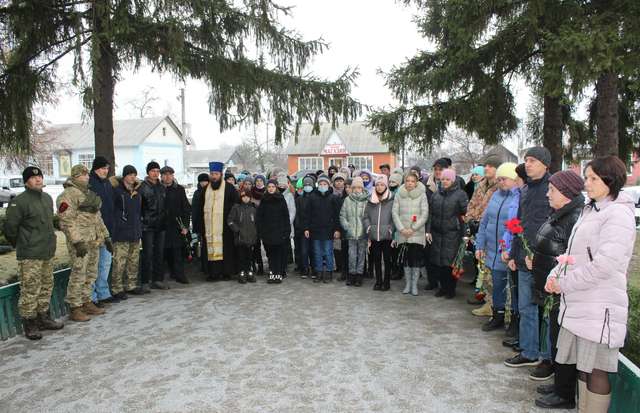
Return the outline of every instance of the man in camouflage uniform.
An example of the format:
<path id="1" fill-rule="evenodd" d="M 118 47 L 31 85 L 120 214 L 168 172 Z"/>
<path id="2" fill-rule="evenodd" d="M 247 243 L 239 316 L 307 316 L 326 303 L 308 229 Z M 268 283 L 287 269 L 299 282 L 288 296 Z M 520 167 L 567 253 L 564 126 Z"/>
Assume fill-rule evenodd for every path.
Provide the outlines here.
<path id="1" fill-rule="evenodd" d="M 67 289 L 66 300 L 71 309 L 70 319 L 74 321 L 90 321 L 90 315 L 99 315 L 104 313 L 103 309 L 97 307 L 91 300 L 93 285 L 97 276 L 99 253 L 99 248 L 103 243 L 109 252 L 113 253 L 113 246 L 107 229 L 102 220 L 100 211 L 101 205 L 100 197 L 88 189 L 89 171 L 84 165 L 75 165 L 71 171 L 71 176 L 64 184 L 65 189 L 57 198 L 57 209 L 60 220 L 60 226 L 67 238 L 67 244 L 72 263 L 72 267 Z"/>
<path id="2" fill-rule="evenodd" d="M 53 285 L 53 259 L 56 248 L 56 237 L 53 225 L 53 201 L 50 195 L 43 192 L 43 176 L 40 168 L 29 166 L 23 172 L 23 179 L 26 188 L 24 192 L 15 197 L 8 206 L 4 231 L 6 238 L 16 249 L 16 254 L 19 264 L 19 274 L 21 286 L 20 296 L 18 304 L 20 315 L 23 321 L 25 336 L 33 341 L 43 338 L 39 330 L 55 330 L 63 328 L 63 324 L 51 319 L 48 311 Z"/>

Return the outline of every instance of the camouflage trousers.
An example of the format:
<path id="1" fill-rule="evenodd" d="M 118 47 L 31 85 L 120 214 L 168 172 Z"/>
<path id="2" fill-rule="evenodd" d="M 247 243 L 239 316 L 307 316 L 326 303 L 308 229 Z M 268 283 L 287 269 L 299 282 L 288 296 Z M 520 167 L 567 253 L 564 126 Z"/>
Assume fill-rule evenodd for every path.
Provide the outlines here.
<path id="1" fill-rule="evenodd" d="M 140 241 L 134 242 L 118 242 L 114 243 L 114 250 L 112 262 L 112 266 L 111 285 L 113 294 L 118 294 L 124 290 L 129 291 L 135 289 L 138 283 L 139 262 L 140 250 Z M 125 283 L 125 273 L 127 279 Z"/>
<path id="2" fill-rule="evenodd" d="M 77 257 L 75 249 L 71 244 L 68 245 L 69 253 L 71 260 L 71 271 L 65 300 L 72 308 L 81 306 L 85 303 L 91 301 L 91 297 L 93 289 L 93 285 L 97 277 L 98 264 L 99 260 L 99 245 L 96 243 L 89 243 L 88 253 L 83 257 Z"/>
<path id="3" fill-rule="evenodd" d="M 28 319 L 35 318 L 37 314 L 48 312 L 53 285 L 53 259 L 45 260 L 25 259 L 19 261 L 20 295 L 18 303 L 19 314 L 24 319 Z"/>

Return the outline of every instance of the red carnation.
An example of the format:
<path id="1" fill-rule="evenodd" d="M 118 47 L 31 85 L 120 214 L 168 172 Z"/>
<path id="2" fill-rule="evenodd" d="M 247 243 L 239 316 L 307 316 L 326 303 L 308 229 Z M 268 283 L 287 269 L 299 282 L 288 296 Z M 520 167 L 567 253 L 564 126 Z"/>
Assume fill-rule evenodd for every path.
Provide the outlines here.
<path id="1" fill-rule="evenodd" d="M 412 215 L 412 219 L 411 217 L 412 222 L 416 222 L 417 221 L 417 217 L 416 215 Z"/>

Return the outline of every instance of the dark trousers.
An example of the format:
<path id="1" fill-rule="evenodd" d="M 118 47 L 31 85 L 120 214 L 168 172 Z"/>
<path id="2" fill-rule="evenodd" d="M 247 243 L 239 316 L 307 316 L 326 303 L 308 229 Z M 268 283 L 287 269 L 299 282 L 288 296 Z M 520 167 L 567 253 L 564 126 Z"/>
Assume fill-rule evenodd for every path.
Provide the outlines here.
<path id="1" fill-rule="evenodd" d="M 282 244 L 268 245 L 264 244 L 267 255 L 269 265 L 269 269 L 273 274 L 282 275 L 284 274 L 286 265 L 286 246 L 283 242 Z"/>
<path id="2" fill-rule="evenodd" d="M 438 277 L 438 280 L 440 284 L 440 288 L 447 294 L 454 294 L 456 289 L 457 282 L 452 276 L 452 270 L 450 266 L 440 266 L 432 265 L 432 271 L 434 270 Z"/>
<path id="3" fill-rule="evenodd" d="M 252 263 L 254 255 L 253 250 L 253 246 L 237 245 L 236 247 L 238 260 L 238 264 L 240 271 L 247 273 L 252 270 Z"/>
<path id="4" fill-rule="evenodd" d="M 311 243 L 310 239 L 304 237 L 304 234 L 300 234 L 300 236 L 296 236 L 294 240 L 295 244 L 295 248 L 297 260 L 296 264 L 299 271 L 304 273 L 312 266 L 311 259 L 311 248 L 310 250 Z"/>
<path id="5" fill-rule="evenodd" d="M 371 250 L 370 254 L 372 262 L 371 263 L 375 273 L 376 284 L 381 285 L 389 286 L 390 282 L 392 257 L 391 241 L 389 240 L 385 240 L 381 241 L 371 241 Z M 384 259 L 384 276 L 382 265 Z"/>
<path id="6" fill-rule="evenodd" d="M 151 281 L 156 282 L 161 282 L 164 280 L 163 265 L 163 260 L 165 231 L 144 231 L 142 234 L 142 265 L 141 284 L 147 284 Z"/>
<path id="7" fill-rule="evenodd" d="M 554 361 L 554 369 L 555 373 L 554 380 L 555 393 L 561 397 L 568 400 L 575 400 L 576 394 L 576 387 L 578 376 L 577 370 L 575 364 L 559 364 Z M 552 360 L 555 360 L 557 352 L 557 344 L 560 328 L 558 321 L 559 309 L 559 305 L 554 305 L 554 309 L 550 313 L 550 327 L 549 329 L 551 342 Z"/>
<path id="8" fill-rule="evenodd" d="M 177 279 L 184 278 L 184 255 L 183 257 L 184 248 L 180 247 L 173 247 L 169 248 L 165 248 L 165 257 L 169 267 L 170 273 L 172 278 Z"/>
<path id="9" fill-rule="evenodd" d="M 431 246 L 427 243 L 424 249 L 425 268 L 427 273 L 427 277 L 428 283 L 431 287 L 438 287 L 442 288 L 442 285 L 440 283 L 440 275 L 437 266 L 432 265 L 430 259 L 430 250 Z"/>
<path id="10" fill-rule="evenodd" d="M 258 266 L 255 270 L 262 270 L 263 268 L 262 251 L 262 243 L 260 239 L 258 239 L 253 249 L 253 251 L 254 257 L 253 255 L 254 263 Z"/>
<path id="11" fill-rule="evenodd" d="M 207 272 L 207 267 L 208 259 L 206 247 L 206 240 L 205 238 L 201 236 L 200 239 L 200 257 L 201 271 L 206 274 Z"/>

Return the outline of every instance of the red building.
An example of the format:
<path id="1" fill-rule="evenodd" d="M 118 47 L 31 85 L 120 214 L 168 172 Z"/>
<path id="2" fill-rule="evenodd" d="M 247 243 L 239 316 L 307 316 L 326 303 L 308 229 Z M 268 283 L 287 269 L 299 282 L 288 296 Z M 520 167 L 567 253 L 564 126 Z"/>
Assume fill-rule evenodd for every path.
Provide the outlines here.
<path id="1" fill-rule="evenodd" d="M 358 169 L 366 169 L 377 173 L 381 164 L 389 164 L 392 169 L 396 166 L 396 154 L 380 141 L 379 136 L 366 126 L 366 122 L 354 122 L 347 124 L 341 124 L 336 130 L 332 130 L 329 123 L 322 124 L 318 135 L 312 134 L 312 124 L 305 124 L 301 126 L 297 142 L 292 139 L 286 148 L 286 153 L 288 157 L 288 173 L 291 175 L 300 170 L 327 170 L 329 166 L 345 167 L 352 163 Z"/>

